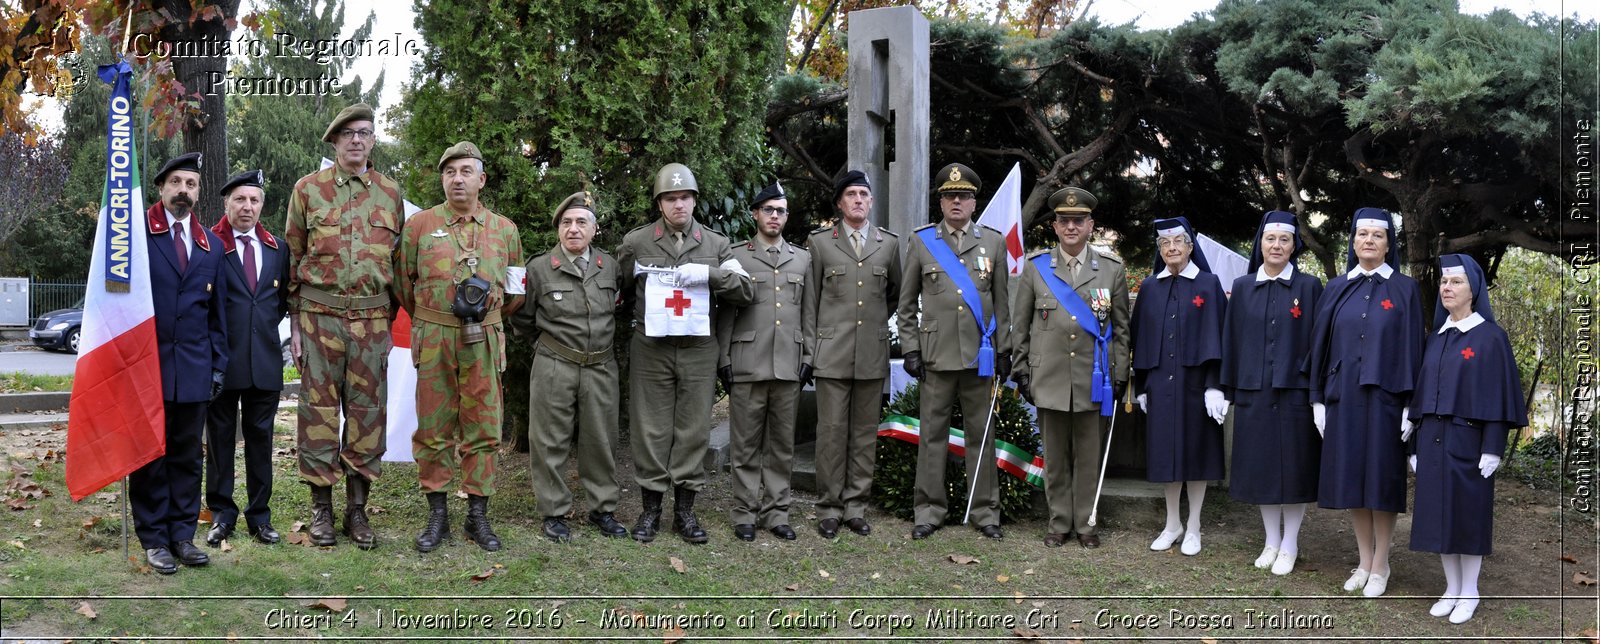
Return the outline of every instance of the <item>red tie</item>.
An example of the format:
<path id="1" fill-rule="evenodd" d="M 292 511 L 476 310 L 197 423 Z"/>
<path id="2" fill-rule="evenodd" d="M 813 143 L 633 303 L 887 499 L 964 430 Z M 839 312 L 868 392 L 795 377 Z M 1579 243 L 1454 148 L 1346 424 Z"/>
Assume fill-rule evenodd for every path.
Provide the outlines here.
<path id="1" fill-rule="evenodd" d="M 242 245 L 241 250 L 246 284 L 248 289 L 253 293 L 256 291 L 257 283 L 257 271 L 255 258 L 255 254 L 251 246 L 251 237 L 247 235 L 238 237 Z"/>
<path id="2" fill-rule="evenodd" d="M 184 240 L 183 227 L 186 222 L 176 222 L 173 227 L 173 236 L 180 272 L 186 272 L 189 261 L 187 248 Z"/>

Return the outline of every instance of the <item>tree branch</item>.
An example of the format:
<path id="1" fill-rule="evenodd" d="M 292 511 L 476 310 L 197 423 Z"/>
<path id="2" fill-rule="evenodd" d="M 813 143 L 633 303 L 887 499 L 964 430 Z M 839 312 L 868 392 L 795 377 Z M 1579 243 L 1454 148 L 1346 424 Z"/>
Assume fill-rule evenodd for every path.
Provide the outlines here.
<path id="1" fill-rule="evenodd" d="M 831 186 L 832 178 L 807 152 L 795 145 L 782 133 L 781 129 L 774 127 L 769 127 L 767 131 L 770 139 L 789 157 L 799 163 L 810 174 L 812 179 L 824 187 Z"/>
<path id="2" fill-rule="evenodd" d="M 796 64 L 795 72 L 804 70 L 811 54 L 815 43 L 839 3 L 839 0 L 832 0 L 818 21 L 805 42 L 802 53 Z"/>

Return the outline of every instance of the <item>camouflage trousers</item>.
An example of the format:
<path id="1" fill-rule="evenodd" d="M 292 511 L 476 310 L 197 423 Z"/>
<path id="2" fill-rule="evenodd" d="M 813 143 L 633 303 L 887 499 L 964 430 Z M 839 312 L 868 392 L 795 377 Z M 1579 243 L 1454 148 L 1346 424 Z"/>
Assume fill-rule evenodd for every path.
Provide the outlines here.
<path id="1" fill-rule="evenodd" d="M 418 369 L 416 403 L 418 414 L 418 427 L 412 438 L 413 457 L 418 466 L 419 486 L 424 493 L 442 491 L 452 482 L 458 464 L 461 471 L 460 489 L 470 495 L 492 496 L 503 410 L 501 374 L 504 366 L 504 331 L 499 324 L 485 326 L 485 341 L 471 345 L 461 342 L 461 328 L 417 321 L 413 325 L 413 359 Z"/>
<path id="2" fill-rule="evenodd" d="M 349 319 L 334 315 L 299 312 L 295 321 L 301 336 L 302 356 L 301 390 L 299 403 L 297 441 L 301 479 L 314 486 L 333 486 L 345 474 L 357 474 L 371 481 L 381 474 L 381 459 L 385 451 L 387 370 L 388 355 L 392 347 L 388 317 Z M 344 416 L 343 433 L 340 427 L 341 410 Z"/>

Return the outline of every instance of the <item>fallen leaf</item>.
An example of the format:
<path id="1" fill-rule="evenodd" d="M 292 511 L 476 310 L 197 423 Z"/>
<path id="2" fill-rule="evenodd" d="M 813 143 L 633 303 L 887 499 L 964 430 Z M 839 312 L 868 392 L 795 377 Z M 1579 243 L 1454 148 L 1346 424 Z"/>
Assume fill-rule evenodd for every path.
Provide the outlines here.
<path id="1" fill-rule="evenodd" d="M 81 528 L 85 531 L 91 530 L 101 521 L 101 517 L 97 516 L 92 516 L 82 521 Z"/>
<path id="2" fill-rule="evenodd" d="M 1201 638 L 1201 642 L 1204 644 L 1217 644 L 1217 640 L 1214 638 Z"/>
<path id="3" fill-rule="evenodd" d="M 1600 643 L 1600 631 L 1593 627 L 1581 631 L 1580 635 L 1591 640 L 1593 642 Z"/>
<path id="4" fill-rule="evenodd" d="M 880 575 L 882 574 L 874 572 L 870 577 L 872 579 L 878 579 L 882 576 Z"/>
<path id="5" fill-rule="evenodd" d="M 784 588 L 789 591 L 797 591 L 800 589 L 800 585 L 797 581 L 797 583 L 793 583 L 786 586 Z"/>
<path id="6" fill-rule="evenodd" d="M 947 556 L 948 560 L 957 564 L 966 565 L 980 562 L 977 558 L 969 555 L 951 554 Z"/>
<path id="7" fill-rule="evenodd" d="M 820 568 L 818 571 L 819 576 L 823 578 L 829 578 L 830 576 L 829 572 Z"/>
<path id="8" fill-rule="evenodd" d="M 97 613 L 87 601 L 79 602 L 79 603 L 74 612 L 78 613 L 92 620 L 97 618 Z"/>
<path id="9" fill-rule="evenodd" d="M 480 583 L 494 576 L 495 572 L 494 568 L 490 568 L 472 576 L 469 581 L 474 584 Z"/>
<path id="10" fill-rule="evenodd" d="M 1577 564 L 1578 560 L 1572 556 L 1567 554 L 1563 554 L 1560 558 L 1560 560 L 1568 563 Z"/>
<path id="11" fill-rule="evenodd" d="M 366 587 L 363 585 L 357 585 L 355 588 L 356 591 L 361 592 L 365 591 Z"/>
<path id="12" fill-rule="evenodd" d="M 1018 605 L 1022 604 L 1023 600 L 1025 596 L 1022 592 L 1018 591 L 1014 591 L 1014 603 Z"/>
<path id="13" fill-rule="evenodd" d="M 1587 571 L 1581 571 L 1573 574 L 1572 581 L 1576 584 L 1586 586 L 1594 586 L 1598 581 L 1587 573 Z M 15 545 L 18 542 L 11 542 Z"/>
<path id="14" fill-rule="evenodd" d="M 113 492 L 106 492 L 102 493 L 96 493 L 95 498 L 104 502 L 112 503 L 119 500 L 119 493 Z"/>
<path id="15" fill-rule="evenodd" d="M 304 529 L 306 524 L 302 521 L 297 521 L 292 524 L 290 528 L 290 532 L 299 532 Z"/>
<path id="16" fill-rule="evenodd" d="M 1031 602 L 1031 605 L 1036 608 L 1043 608 L 1047 602 L 1039 601 Z"/>
<path id="17" fill-rule="evenodd" d="M 1018 627 L 1013 629 L 1012 635 L 1020 639 L 1029 640 L 1037 640 L 1042 638 L 1043 634 L 1036 630 Z"/>
<path id="18" fill-rule="evenodd" d="M 492 566 L 494 569 L 501 570 L 505 569 L 505 565 L 498 563 L 497 563 Z"/>
<path id="19" fill-rule="evenodd" d="M 304 604 L 304 607 L 310 609 L 322 609 L 331 612 L 337 612 L 344 611 L 347 606 L 347 600 L 342 598 L 323 598 Z"/>
<path id="20" fill-rule="evenodd" d="M 1006 575 L 996 575 L 996 581 L 1000 583 L 1006 583 L 1009 581 L 1010 577 Z"/>
<path id="21" fill-rule="evenodd" d="M 373 516 L 387 512 L 387 509 L 381 506 L 371 504 L 366 505 L 366 511 L 369 516 Z"/>
<path id="22" fill-rule="evenodd" d="M 228 540 L 224 539 L 220 545 L 220 551 L 224 553 L 230 552 L 234 550 Z"/>
<path id="23" fill-rule="evenodd" d="M 35 519 L 32 523 L 32 527 L 37 528 L 42 528 L 42 519 Z"/>
<path id="24" fill-rule="evenodd" d="M 292 545 L 300 545 L 309 546 L 310 544 L 309 536 L 302 532 L 291 532 L 283 536 L 285 541 Z"/>
<path id="25" fill-rule="evenodd" d="M 664 644 L 673 644 L 683 639 L 686 634 L 683 628 L 674 627 L 666 630 L 663 635 L 663 640 Z"/>
<path id="26" fill-rule="evenodd" d="M 1030 568 L 1031 569 L 1026 569 L 1023 574 L 1026 575 L 1032 575 L 1035 573 L 1034 569 Z"/>
<path id="27" fill-rule="evenodd" d="M 677 572 L 681 574 L 685 574 L 687 570 L 686 565 L 682 560 L 676 557 L 669 557 L 669 562 L 672 568 Z"/>
<path id="28" fill-rule="evenodd" d="M 236 632 L 229 631 L 226 636 L 225 639 L 229 641 L 238 641 L 239 637 Z"/>
<path id="29" fill-rule="evenodd" d="M 210 509 L 202 507 L 198 516 L 198 522 L 208 523 L 212 522 L 213 518 Z"/>
<path id="30" fill-rule="evenodd" d="M 18 540 L 12 540 L 7 543 L 18 549 L 26 549 L 25 545 L 22 541 Z"/>
<path id="31" fill-rule="evenodd" d="M 6 500 L 5 503 L 9 508 L 15 511 L 20 511 L 30 509 L 36 506 L 27 504 L 27 497 L 17 497 Z"/>

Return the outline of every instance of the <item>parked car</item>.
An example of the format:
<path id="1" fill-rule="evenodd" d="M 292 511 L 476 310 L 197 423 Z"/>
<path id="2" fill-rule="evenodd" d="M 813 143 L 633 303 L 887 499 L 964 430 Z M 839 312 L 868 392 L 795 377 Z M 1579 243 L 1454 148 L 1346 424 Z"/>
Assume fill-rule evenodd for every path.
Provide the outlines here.
<path id="1" fill-rule="evenodd" d="M 278 331 L 280 338 L 282 358 L 284 367 L 290 367 L 295 366 L 291 347 L 290 326 L 290 316 L 285 316 L 280 322 L 278 326 Z"/>
<path id="2" fill-rule="evenodd" d="M 56 310 L 46 313 L 39 317 L 29 332 L 30 340 L 37 346 L 52 350 L 76 353 L 79 348 L 83 309 L 80 302 L 78 307 Z"/>

